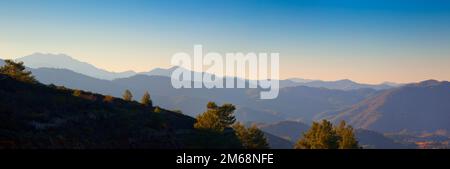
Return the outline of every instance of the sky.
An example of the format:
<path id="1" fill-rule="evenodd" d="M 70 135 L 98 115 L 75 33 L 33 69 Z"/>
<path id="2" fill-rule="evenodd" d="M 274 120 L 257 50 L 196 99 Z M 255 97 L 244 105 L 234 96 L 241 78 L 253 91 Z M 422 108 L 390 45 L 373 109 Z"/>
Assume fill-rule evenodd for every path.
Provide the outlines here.
<path id="1" fill-rule="evenodd" d="M 348 79 L 365 83 L 397 82 L 401 83 L 422 81 L 427 79 L 450 80 L 450 1 L 426 0 L 346 0 L 334 1 L 312 0 L 284 1 L 266 0 L 245 0 L 241 1 L 225 0 L 120 0 L 34 0 L 18 0 L 12 1 L 0 0 L 0 58 L 16 58 L 37 52 L 58 54 L 63 53 L 107 70 L 117 72 L 131 70 L 138 71 L 148 71 L 156 67 L 169 68 L 172 55 L 178 52 L 192 53 L 194 44 L 202 44 L 205 51 L 212 51 L 221 53 L 234 52 L 280 52 L 280 78 L 297 77 L 311 79 L 331 80 Z"/>

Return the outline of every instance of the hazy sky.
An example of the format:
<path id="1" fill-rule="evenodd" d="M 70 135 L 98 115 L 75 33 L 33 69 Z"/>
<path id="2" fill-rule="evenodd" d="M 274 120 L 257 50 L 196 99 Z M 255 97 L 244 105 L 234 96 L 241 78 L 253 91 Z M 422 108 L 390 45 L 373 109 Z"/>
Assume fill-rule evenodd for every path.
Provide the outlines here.
<path id="1" fill-rule="evenodd" d="M 80 0 L 17 0 L 13 1 L 0 1 L 0 58 L 15 58 L 36 52 L 49 53 L 64 53 L 110 71 L 123 71 L 128 70 L 147 71 L 156 67 L 169 67 L 171 56 L 178 51 L 192 53 L 193 44 L 202 44 L 206 50 L 221 52 L 280 52 L 281 78 L 298 77 L 327 80 L 348 79 L 368 83 L 377 83 L 386 81 L 401 82 L 410 82 L 428 79 L 450 80 L 450 1 L 414 0 L 384 0 L 364 1 L 358 0 L 322 1 L 318 0 L 288 1 L 258 1 L 246 0 L 242 1 L 218 0 L 148 1 Z"/>

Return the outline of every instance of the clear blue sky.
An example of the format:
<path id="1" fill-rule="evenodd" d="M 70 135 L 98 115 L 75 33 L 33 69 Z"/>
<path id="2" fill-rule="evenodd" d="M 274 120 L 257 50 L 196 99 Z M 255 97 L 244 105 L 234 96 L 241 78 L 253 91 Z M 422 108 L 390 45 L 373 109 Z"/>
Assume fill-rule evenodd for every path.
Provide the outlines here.
<path id="1" fill-rule="evenodd" d="M 113 71 L 123 71 L 127 70 L 146 71 L 156 67 L 169 67 L 170 59 L 175 52 L 192 52 L 193 44 L 203 44 L 206 50 L 222 52 L 280 52 L 281 64 L 281 78 L 297 77 L 330 80 L 342 79 L 346 78 L 367 83 L 377 83 L 385 81 L 404 82 L 418 81 L 427 79 L 450 80 L 450 1 L 424 0 L 375 0 L 371 1 L 357 0 L 324 1 L 316 0 L 291 1 L 251 0 L 238 1 L 220 0 L 139 1 L 135 0 L 120 1 L 110 0 L 42 0 L 37 1 L 17 0 L 13 1 L 0 1 L 0 58 L 15 58 L 36 52 L 51 53 L 64 53 L 102 68 Z"/>

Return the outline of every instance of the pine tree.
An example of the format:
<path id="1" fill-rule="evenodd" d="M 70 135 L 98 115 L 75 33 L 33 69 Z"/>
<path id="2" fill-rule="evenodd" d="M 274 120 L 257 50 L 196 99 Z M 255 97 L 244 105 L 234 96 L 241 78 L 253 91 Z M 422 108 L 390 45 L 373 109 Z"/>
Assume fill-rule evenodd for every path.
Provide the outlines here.
<path id="1" fill-rule="evenodd" d="M 343 120 L 338 127 L 333 127 L 330 121 L 324 120 L 320 123 L 314 122 L 309 130 L 305 133 L 304 133 L 302 138 L 296 143 L 295 148 L 298 149 L 350 149 L 359 148 L 357 139 L 356 138 L 352 127 L 347 125 Z"/>
<path id="2" fill-rule="evenodd" d="M 235 109 L 236 109 L 234 105 L 230 104 L 225 104 L 220 107 L 218 107 L 217 112 L 218 110 L 219 117 L 221 121 L 220 121 L 224 126 L 225 127 L 229 127 L 233 124 L 234 124 L 236 120 L 234 114 Z"/>
<path id="3" fill-rule="evenodd" d="M 220 120 L 218 114 L 217 115 L 216 110 L 208 110 L 208 111 L 201 114 L 196 117 L 196 121 L 198 121 L 194 124 L 194 128 L 199 129 L 207 130 L 215 132 L 223 132 L 225 128 L 220 122 Z"/>
<path id="4" fill-rule="evenodd" d="M 252 125 L 250 128 L 246 128 L 245 126 L 240 123 L 234 123 L 233 128 L 237 137 L 238 137 L 241 142 L 242 146 L 247 149 L 268 149 L 269 145 L 267 140 L 263 132 L 259 129 L 258 129 L 256 125 Z"/>
<path id="5" fill-rule="evenodd" d="M 336 127 L 336 132 L 339 136 L 340 138 L 338 144 L 339 142 L 339 149 L 357 149 L 359 148 L 357 139 L 356 139 L 353 128 L 350 126 L 348 124 L 347 126 L 345 121 L 341 121 L 341 122 L 337 128 Z"/>
<path id="6" fill-rule="evenodd" d="M 123 99 L 126 101 L 132 101 L 132 96 L 133 98 L 132 94 L 129 90 L 125 90 L 124 94 L 123 95 Z"/>
<path id="7" fill-rule="evenodd" d="M 31 72 L 24 69 L 26 69 L 22 62 L 15 62 L 11 60 L 4 60 L 5 64 L 4 66 L 0 67 L 0 74 L 4 74 L 9 76 L 19 81 L 30 83 L 37 83 L 37 82 Z"/>
<path id="8" fill-rule="evenodd" d="M 194 125 L 195 128 L 201 129 L 205 129 L 217 132 L 221 132 L 226 128 L 231 126 L 236 120 L 234 116 L 235 106 L 230 104 L 225 104 L 219 107 L 213 102 L 209 102 L 207 105 L 207 111 L 197 116 L 197 121 Z"/>
<path id="9" fill-rule="evenodd" d="M 330 121 L 324 120 L 321 123 L 313 122 L 312 126 L 307 132 L 303 134 L 303 138 L 302 138 L 296 143 L 295 148 L 298 149 L 337 149 L 338 147 L 338 142 L 339 138 L 334 130 L 332 125 Z"/>
<path id="10" fill-rule="evenodd" d="M 142 105 L 153 107 L 152 101 L 150 97 L 150 93 L 149 95 L 148 91 L 146 91 L 143 96 L 141 100 L 141 104 L 144 104 Z"/>

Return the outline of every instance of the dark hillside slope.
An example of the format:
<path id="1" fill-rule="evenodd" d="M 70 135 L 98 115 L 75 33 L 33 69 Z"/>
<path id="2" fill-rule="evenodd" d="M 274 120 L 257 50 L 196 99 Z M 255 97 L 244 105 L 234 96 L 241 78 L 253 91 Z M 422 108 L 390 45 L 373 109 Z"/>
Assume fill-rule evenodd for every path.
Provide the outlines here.
<path id="1" fill-rule="evenodd" d="M 128 102 L 118 98 L 60 87 L 26 83 L 15 80 L 6 75 L 0 74 L 0 148 L 54 148 L 85 149 L 112 148 L 116 149 L 129 148 L 161 148 L 165 149 L 184 148 L 240 148 L 239 142 L 235 137 L 233 132 L 222 134 L 207 133 L 193 129 L 194 119 L 188 116 L 162 109 L 161 112 L 154 112 L 154 107 L 147 107 L 135 102 Z"/>

